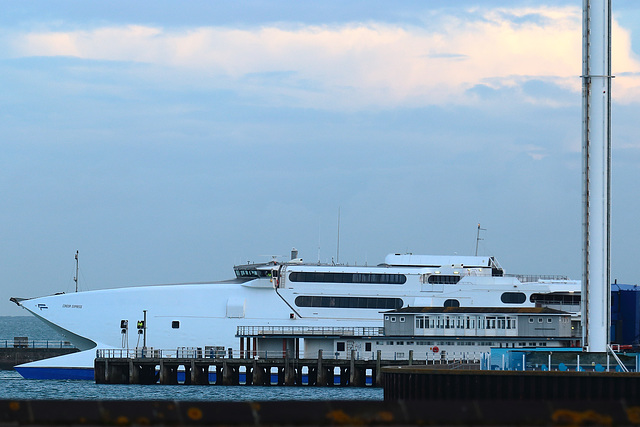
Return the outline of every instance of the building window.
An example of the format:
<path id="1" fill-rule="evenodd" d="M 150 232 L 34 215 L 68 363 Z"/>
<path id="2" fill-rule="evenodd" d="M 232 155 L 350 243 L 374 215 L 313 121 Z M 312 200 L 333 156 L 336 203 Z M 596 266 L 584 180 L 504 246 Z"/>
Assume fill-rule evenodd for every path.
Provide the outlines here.
<path id="1" fill-rule="evenodd" d="M 534 323 L 534 319 L 530 317 L 529 319 L 529 323 Z"/>
<path id="2" fill-rule="evenodd" d="M 372 344 L 370 342 L 366 342 L 368 343 L 365 343 L 365 351 L 372 351 Z"/>
<path id="3" fill-rule="evenodd" d="M 405 321 L 405 317 L 399 317 L 399 322 L 400 322 L 404 323 Z"/>
<path id="4" fill-rule="evenodd" d="M 392 322 L 396 322 L 396 318 L 395 316 L 391 316 L 390 321 Z"/>
<path id="5" fill-rule="evenodd" d="M 178 321 L 172 321 L 172 328 L 174 329 L 178 329 L 180 326 L 180 322 Z"/>
<path id="6" fill-rule="evenodd" d="M 458 300 L 454 299 L 447 299 L 444 303 L 444 307 L 460 307 L 460 304 Z"/>
<path id="7" fill-rule="evenodd" d="M 345 342 L 337 342 L 336 347 L 336 351 L 345 351 Z"/>
<path id="8" fill-rule="evenodd" d="M 547 318 L 547 323 L 552 323 L 552 318 Z"/>

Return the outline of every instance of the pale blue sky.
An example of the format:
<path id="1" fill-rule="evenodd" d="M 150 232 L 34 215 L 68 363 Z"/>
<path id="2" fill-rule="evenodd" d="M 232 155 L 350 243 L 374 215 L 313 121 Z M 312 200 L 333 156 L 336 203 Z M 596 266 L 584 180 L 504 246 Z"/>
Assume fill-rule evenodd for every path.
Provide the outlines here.
<path id="1" fill-rule="evenodd" d="M 394 2 L 206 1 L 116 2 L 54 1 L 6 2 L 0 15 L 0 222 L 0 315 L 25 314 L 7 300 L 10 296 L 31 297 L 73 290 L 74 252 L 80 250 L 82 290 L 230 278 L 235 262 L 268 260 L 270 255 L 286 256 L 294 245 L 305 260 L 329 262 L 336 254 L 338 208 L 341 213 L 340 262 L 378 264 L 390 252 L 474 254 L 477 222 L 485 228 L 479 253 L 494 255 L 510 273 L 561 274 L 581 278 L 581 96 L 580 91 L 581 1 L 465 1 Z M 638 283 L 636 243 L 639 239 L 637 185 L 640 162 L 640 3 L 615 0 L 614 43 L 612 277 L 624 283 Z"/>

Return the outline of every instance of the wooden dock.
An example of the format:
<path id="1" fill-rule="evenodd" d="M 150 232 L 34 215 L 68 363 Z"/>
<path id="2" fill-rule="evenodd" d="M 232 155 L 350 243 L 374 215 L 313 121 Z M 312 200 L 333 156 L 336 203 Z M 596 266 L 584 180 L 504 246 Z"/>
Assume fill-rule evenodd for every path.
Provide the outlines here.
<path id="1" fill-rule="evenodd" d="M 377 358 L 372 360 L 356 359 L 355 352 L 351 352 L 351 359 L 324 359 L 320 350 L 318 358 L 306 359 L 284 357 L 280 358 L 239 358 L 217 357 L 211 358 L 201 357 L 179 358 L 155 357 L 97 357 L 94 363 L 95 382 L 102 384 L 228 385 L 329 386 L 381 387 L 382 383 L 382 368 L 386 366 L 425 366 L 425 361 L 401 360 L 382 360 L 379 352 Z M 434 363 L 428 366 L 437 369 L 478 369 L 476 363 Z"/>

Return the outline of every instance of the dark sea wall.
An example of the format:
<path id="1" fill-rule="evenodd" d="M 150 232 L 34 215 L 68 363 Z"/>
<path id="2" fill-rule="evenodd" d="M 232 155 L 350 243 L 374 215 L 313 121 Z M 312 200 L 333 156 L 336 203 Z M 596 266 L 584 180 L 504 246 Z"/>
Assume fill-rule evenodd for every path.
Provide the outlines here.
<path id="1" fill-rule="evenodd" d="M 623 401 L 611 402 L 559 402 L 547 400 L 525 401 L 493 401 L 471 400 L 449 401 L 266 401 L 229 402 L 191 401 L 120 401 L 0 400 L 0 424 L 10 426 L 76 426 L 80 425 L 99 426 L 210 426 L 216 425 L 239 426 L 338 426 L 360 426 L 377 425 L 400 426 L 428 425 L 449 426 L 499 425 L 503 426 L 526 425 L 565 425 L 569 426 L 592 425 L 604 426 L 619 425 L 637 425 L 640 421 L 640 406 L 630 406 Z"/>

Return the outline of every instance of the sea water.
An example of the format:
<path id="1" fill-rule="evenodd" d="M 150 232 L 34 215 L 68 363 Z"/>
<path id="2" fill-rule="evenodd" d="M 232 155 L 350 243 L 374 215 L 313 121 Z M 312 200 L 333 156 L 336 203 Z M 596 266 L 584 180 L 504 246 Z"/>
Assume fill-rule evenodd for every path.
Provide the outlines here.
<path id="1" fill-rule="evenodd" d="M 0 399 L 63 399 L 92 400 L 130 400 L 239 401 L 298 400 L 383 400 L 383 392 L 382 388 L 362 387 L 311 387 L 256 386 L 172 385 L 126 385 L 96 384 L 92 381 L 50 380 L 25 380 L 16 371 L 0 371 Z M 0 341 L 9 340 L 13 343 L 13 337 L 21 336 L 36 340 L 61 340 L 65 338 L 34 317 L 0 317 Z"/>

